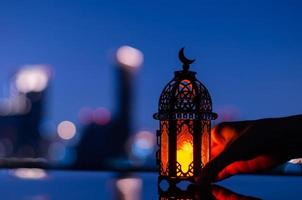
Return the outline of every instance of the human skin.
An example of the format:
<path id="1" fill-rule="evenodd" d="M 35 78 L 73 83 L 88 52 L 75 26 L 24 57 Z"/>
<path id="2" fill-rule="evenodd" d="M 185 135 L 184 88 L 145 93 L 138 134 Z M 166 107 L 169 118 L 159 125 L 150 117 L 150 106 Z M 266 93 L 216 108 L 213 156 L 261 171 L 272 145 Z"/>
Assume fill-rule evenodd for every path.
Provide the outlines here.
<path id="1" fill-rule="evenodd" d="M 211 134 L 212 141 L 211 144 L 211 154 L 212 160 L 203 168 L 202 177 L 202 182 L 213 182 L 225 179 L 236 174 L 249 173 L 254 173 L 270 169 L 293 158 L 302 157 L 302 115 L 297 115 L 281 118 L 270 118 L 246 121 L 228 122 L 220 123 L 212 129 Z"/>

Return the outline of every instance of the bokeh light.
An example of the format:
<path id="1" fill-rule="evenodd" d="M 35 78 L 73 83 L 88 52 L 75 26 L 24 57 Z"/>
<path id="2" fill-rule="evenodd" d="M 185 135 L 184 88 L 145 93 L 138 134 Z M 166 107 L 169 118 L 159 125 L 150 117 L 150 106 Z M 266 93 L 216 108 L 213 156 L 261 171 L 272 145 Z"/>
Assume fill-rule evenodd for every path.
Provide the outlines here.
<path id="1" fill-rule="evenodd" d="M 6 116 L 11 114 L 12 112 L 12 105 L 11 101 L 7 98 L 4 98 L 0 100 L 0 116 Z"/>
<path id="2" fill-rule="evenodd" d="M 297 159 L 293 159 L 289 160 L 290 163 L 297 164 L 302 164 L 302 158 L 295 158 Z"/>
<path id="3" fill-rule="evenodd" d="M 49 78 L 49 74 L 45 66 L 41 65 L 31 65 L 29 66 L 24 66 L 16 75 L 15 81 L 16 87 L 18 91 L 23 93 L 34 92 L 40 92 L 45 89 L 48 83 Z"/>
<path id="4" fill-rule="evenodd" d="M 240 112 L 239 108 L 233 105 L 223 105 L 225 106 L 220 106 L 216 108 L 216 112 L 217 112 L 219 117 L 218 118 L 214 123 L 224 122 L 227 121 L 231 121 L 238 120 L 240 117 Z"/>
<path id="5" fill-rule="evenodd" d="M 153 153 L 156 142 L 156 138 L 154 133 L 147 131 L 144 130 L 137 133 L 134 137 L 131 142 L 130 154 L 130 158 L 131 160 L 140 161 L 145 161 L 145 159 Z"/>
<path id="6" fill-rule="evenodd" d="M 11 100 L 12 110 L 11 109 L 12 114 L 24 114 L 28 113 L 31 109 L 31 103 L 28 98 L 24 95 L 20 95 L 16 96 Z"/>
<path id="7" fill-rule="evenodd" d="M 31 109 L 31 103 L 25 95 L 21 94 L 20 95 L 12 96 L 8 98 L 4 98 L 0 100 L 0 116 L 6 116 L 16 114 L 27 114 Z"/>
<path id="8" fill-rule="evenodd" d="M 12 171 L 12 175 L 18 178 L 23 179 L 32 179 L 36 180 L 39 179 L 43 179 L 47 177 L 47 174 L 45 170 L 37 168 L 19 168 Z"/>
<path id="9" fill-rule="evenodd" d="M 48 151 L 48 158 L 54 163 L 67 166 L 73 164 L 75 161 L 77 156 L 75 151 L 74 148 L 67 146 L 66 143 L 56 142 L 54 142 L 49 146 Z"/>
<path id="10" fill-rule="evenodd" d="M 107 109 L 103 107 L 99 107 L 101 108 L 97 108 L 93 113 L 93 121 L 98 124 L 101 125 L 105 125 L 109 123 L 111 119 L 111 112 Z"/>
<path id="11" fill-rule="evenodd" d="M 65 140 L 69 140 L 73 138 L 75 136 L 76 132 L 76 128 L 75 124 L 70 121 L 62 121 L 62 123 L 61 121 L 57 127 L 57 132 L 59 137 Z"/>
<path id="12" fill-rule="evenodd" d="M 118 63 L 124 66 L 132 68 L 138 68 L 143 62 L 143 53 L 139 50 L 130 46 L 122 46 L 117 50 L 117 54 L 116 55 Z"/>
<path id="13" fill-rule="evenodd" d="M 55 142 L 51 144 L 48 149 L 48 156 L 51 161 L 58 162 L 62 161 L 64 159 L 66 152 L 66 148 L 62 143 L 58 142 Z"/>
<path id="14" fill-rule="evenodd" d="M 121 195 L 123 200 L 141 200 L 140 195 L 142 187 L 142 180 L 138 178 L 124 178 L 116 181 L 116 186 L 118 190 Z"/>
<path id="15" fill-rule="evenodd" d="M 93 109 L 88 107 L 84 107 L 82 108 L 81 108 L 78 114 L 78 118 L 80 122 L 80 123 L 85 125 L 91 123 L 93 120 Z"/>

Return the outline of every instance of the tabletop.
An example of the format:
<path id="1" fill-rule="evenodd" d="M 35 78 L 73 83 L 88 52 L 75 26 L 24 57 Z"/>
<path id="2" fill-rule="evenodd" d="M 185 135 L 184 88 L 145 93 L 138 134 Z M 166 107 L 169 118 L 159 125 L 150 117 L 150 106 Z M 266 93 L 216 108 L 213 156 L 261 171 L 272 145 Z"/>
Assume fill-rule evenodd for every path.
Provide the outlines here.
<path id="1" fill-rule="evenodd" d="M 51 170 L 47 171 L 40 169 L 21 169 L 4 169 L 0 171 L 0 189 L 1 199 L 49 200 L 72 199 L 100 200 L 104 199 L 113 200 L 117 199 L 134 200 L 150 200 L 159 199 L 157 184 L 157 173 L 153 172 L 146 172 L 126 174 L 120 174 L 115 172 L 79 171 L 69 171 Z M 252 200 L 253 198 L 266 199 L 299 199 L 301 195 L 302 176 L 282 176 L 260 175 L 238 175 L 220 182 L 216 184 L 225 190 L 232 192 L 236 198 L 231 199 L 241 199 L 242 196 L 249 196 Z"/>

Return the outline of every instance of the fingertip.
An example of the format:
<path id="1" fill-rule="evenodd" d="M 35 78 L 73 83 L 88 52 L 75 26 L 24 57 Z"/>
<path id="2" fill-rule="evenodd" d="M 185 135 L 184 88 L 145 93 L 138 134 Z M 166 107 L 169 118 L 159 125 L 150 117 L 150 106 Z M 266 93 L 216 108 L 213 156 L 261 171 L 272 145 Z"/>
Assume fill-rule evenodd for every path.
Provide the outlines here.
<path id="1" fill-rule="evenodd" d="M 217 161 L 213 160 L 211 161 L 204 166 L 202 170 L 202 181 L 205 182 L 214 182 L 219 172 L 219 168 L 216 164 L 216 162 Z"/>
<path id="2" fill-rule="evenodd" d="M 218 181 L 228 178 L 232 176 L 232 174 L 230 174 L 226 168 L 224 169 L 219 173 L 218 174 L 216 178 L 216 181 Z"/>
<path id="3" fill-rule="evenodd" d="M 223 179 L 218 175 L 231 163 L 230 160 L 227 155 L 224 152 L 220 154 L 215 158 L 205 165 L 203 169 L 202 170 L 202 178 L 208 181 L 212 182 Z"/>

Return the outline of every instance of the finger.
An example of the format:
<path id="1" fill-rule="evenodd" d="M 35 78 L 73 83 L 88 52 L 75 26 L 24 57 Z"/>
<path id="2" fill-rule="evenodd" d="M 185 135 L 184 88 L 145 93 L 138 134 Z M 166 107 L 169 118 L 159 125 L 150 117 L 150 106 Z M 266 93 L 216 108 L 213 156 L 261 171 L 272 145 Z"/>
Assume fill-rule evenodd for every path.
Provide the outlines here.
<path id="1" fill-rule="evenodd" d="M 232 160 L 228 154 L 227 151 L 225 151 L 223 152 L 217 156 L 215 158 L 205 165 L 205 166 L 202 170 L 202 180 L 200 181 L 207 182 L 213 182 L 216 178 L 219 173 L 227 166 L 232 163 Z"/>
<path id="2" fill-rule="evenodd" d="M 216 126 L 212 128 L 211 131 L 211 142 L 214 144 L 220 144 L 224 143 L 223 137 L 221 135 L 220 128 L 217 127 L 219 126 Z"/>
<path id="3" fill-rule="evenodd" d="M 216 181 L 222 180 L 234 175 L 238 174 L 242 174 L 259 172 L 271 169 L 276 166 L 288 160 L 284 157 L 280 157 L 275 155 L 270 154 L 267 155 L 262 155 L 250 160 L 246 161 L 238 161 L 233 163 L 229 165 L 220 172 L 219 173 L 215 180 Z"/>
<path id="4" fill-rule="evenodd" d="M 208 182 L 212 182 L 216 180 L 218 180 L 218 174 L 223 173 L 219 178 L 219 180 L 232 175 L 235 174 L 236 169 L 236 165 L 230 168 L 224 172 L 222 172 L 226 167 L 236 161 L 249 160 L 251 152 L 249 147 L 247 147 L 246 142 L 241 143 L 237 141 L 236 140 L 234 145 L 234 143 L 230 146 L 226 147 L 220 154 L 215 157 L 203 168 L 202 172 L 202 176 L 204 180 Z M 257 156 L 256 154 L 254 157 Z M 235 170 L 232 169 L 235 168 Z M 232 173 L 229 172 L 231 171 Z"/>
<path id="5" fill-rule="evenodd" d="M 216 144 L 211 142 L 211 153 L 210 151 L 211 155 L 211 158 L 215 158 L 217 155 L 222 154 L 220 153 L 224 150 L 225 146 L 221 144 Z"/>
<path id="6" fill-rule="evenodd" d="M 234 139 L 238 137 L 237 134 L 234 129 L 229 126 L 225 125 L 227 123 L 223 123 L 216 126 L 211 130 L 211 158 L 214 158 L 222 152 Z"/>
<path id="7" fill-rule="evenodd" d="M 222 152 L 220 153 L 209 162 L 204 168 L 202 174 L 204 180 L 209 181 L 211 182 L 215 180 L 218 174 L 225 168 L 232 163 L 239 160 L 246 160 L 250 159 L 251 153 L 253 148 L 251 148 L 249 142 L 245 142 L 246 138 L 242 141 L 240 141 L 236 140 L 229 145 L 228 146 L 224 146 Z M 221 151 L 220 147 L 215 147 L 213 151 L 214 151 L 215 155 L 218 151 Z"/>
<path id="8" fill-rule="evenodd" d="M 231 141 L 235 138 L 237 138 L 240 134 L 237 130 L 236 132 L 236 127 L 233 123 L 229 122 L 224 122 L 217 125 L 211 129 L 211 135 L 214 143 L 221 144 L 225 144 Z"/>
<path id="9" fill-rule="evenodd" d="M 259 156 L 251 160 L 245 161 L 238 161 L 231 164 L 226 167 L 220 172 L 216 178 L 217 181 L 220 180 L 227 178 L 236 174 L 251 173 L 258 171 L 267 169 L 274 165 L 275 165 L 275 161 L 270 157 L 272 156 L 264 155 L 263 156 Z"/>

